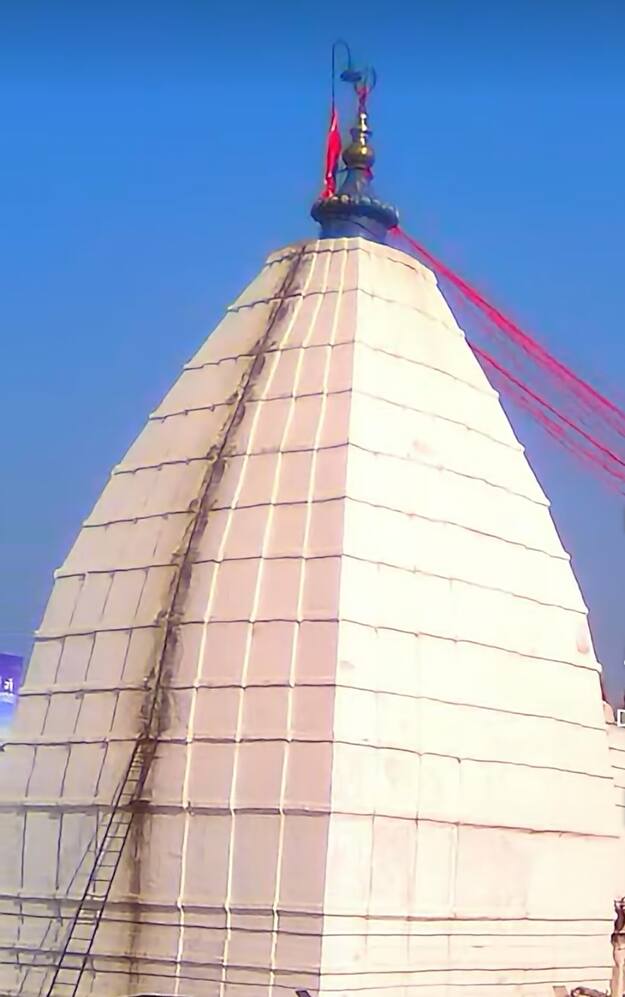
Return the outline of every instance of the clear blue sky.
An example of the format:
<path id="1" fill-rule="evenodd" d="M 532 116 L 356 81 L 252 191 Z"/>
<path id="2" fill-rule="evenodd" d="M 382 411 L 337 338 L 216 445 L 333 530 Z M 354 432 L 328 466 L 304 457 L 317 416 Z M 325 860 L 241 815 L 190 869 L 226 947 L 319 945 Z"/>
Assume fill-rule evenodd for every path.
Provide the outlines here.
<path id="1" fill-rule="evenodd" d="M 0 16 L 0 313 L 3 353 L 0 423 L 2 431 L 0 650 L 25 653 L 49 592 L 51 577 L 115 464 L 173 379 L 271 249 L 315 232 L 307 212 L 319 186 L 328 104 L 328 50 L 335 36 L 348 37 L 357 60 L 374 62 L 380 81 L 370 107 L 378 155 L 377 188 L 400 207 L 403 225 L 541 338 L 548 347 L 604 388 L 622 389 L 625 367 L 623 240 L 625 229 L 625 6 L 620 2 L 398 2 L 322 4 L 173 2 L 75 3 L 6 0 Z M 590 606 L 593 633 L 613 694 L 625 686 L 625 506 L 567 463 L 528 426 L 519 426 Z"/>

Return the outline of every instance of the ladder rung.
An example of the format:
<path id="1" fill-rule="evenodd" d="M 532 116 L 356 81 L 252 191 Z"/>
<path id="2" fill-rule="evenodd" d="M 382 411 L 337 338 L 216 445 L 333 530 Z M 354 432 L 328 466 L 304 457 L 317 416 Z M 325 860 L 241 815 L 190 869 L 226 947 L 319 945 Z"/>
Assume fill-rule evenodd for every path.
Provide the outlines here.
<path id="1" fill-rule="evenodd" d="M 63 959 L 59 970 L 60 974 L 74 976 L 81 971 L 83 962 L 82 954 L 76 955 L 67 950 L 63 955 Z M 71 964 L 66 964 L 69 959 Z"/>
<path id="2" fill-rule="evenodd" d="M 81 942 L 81 939 L 75 939 L 72 935 L 60 961 L 61 968 L 69 972 L 80 971 L 83 961 L 83 951 L 73 951 L 72 948 L 74 941 Z"/>
<path id="3" fill-rule="evenodd" d="M 124 837 L 127 835 L 129 826 L 130 826 L 130 820 L 126 823 L 111 829 L 105 836 L 104 840 L 111 840 L 111 839 Z"/>
<path id="4" fill-rule="evenodd" d="M 68 954 L 78 959 L 82 959 L 88 952 L 93 938 L 78 938 L 74 937 L 72 940 L 71 945 L 66 954 Z"/>
<path id="5" fill-rule="evenodd" d="M 92 937 L 94 928 L 95 922 L 88 922 L 88 923 L 75 926 L 74 932 L 72 938 L 81 941 L 87 940 L 87 939 Z M 87 936 L 80 934 L 75 933 L 80 929 L 84 929 L 88 931 Z"/>

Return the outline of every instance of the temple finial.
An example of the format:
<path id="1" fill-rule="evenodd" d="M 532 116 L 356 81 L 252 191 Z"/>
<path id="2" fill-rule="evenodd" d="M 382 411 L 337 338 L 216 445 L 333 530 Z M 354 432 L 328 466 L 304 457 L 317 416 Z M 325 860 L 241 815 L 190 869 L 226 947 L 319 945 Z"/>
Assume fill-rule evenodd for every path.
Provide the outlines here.
<path id="1" fill-rule="evenodd" d="M 321 226 L 320 238 L 331 238 L 359 236 L 385 244 L 388 230 L 398 225 L 398 213 L 393 206 L 380 200 L 372 189 L 372 167 L 375 160 L 375 155 L 370 139 L 372 133 L 368 124 L 368 98 L 376 83 L 376 74 L 372 68 L 361 71 L 352 67 L 349 49 L 346 45 L 348 56 L 348 66 L 341 74 L 341 80 L 352 84 L 357 97 L 357 123 L 351 130 L 351 141 L 344 150 L 342 156 L 345 166 L 345 176 L 338 191 L 318 198 L 311 210 L 311 215 Z"/>

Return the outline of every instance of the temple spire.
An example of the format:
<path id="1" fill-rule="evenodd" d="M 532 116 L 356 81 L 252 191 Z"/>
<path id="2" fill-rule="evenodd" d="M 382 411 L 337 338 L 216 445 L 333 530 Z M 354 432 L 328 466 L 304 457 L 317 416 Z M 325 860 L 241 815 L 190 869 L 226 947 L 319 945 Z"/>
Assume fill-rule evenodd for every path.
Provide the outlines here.
<path id="1" fill-rule="evenodd" d="M 352 67 L 347 45 L 348 65 L 341 75 L 342 80 L 352 84 L 357 98 L 357 113 L 355 126 L 350 129 L 351 141 L 343 151 L 342 157 L 345 167 L 343 180 L 337 192 L 317 199 L 312 208 L 311 215 L 321 226 L 320 238 L 354 237 L 358 236 L 385 244 L 388 230 L 398 224 L 398 212 L 392 205 L 379 199 L 375 193 L 372 185 L 375 154 L 370 140 L 372 133 L 368 121 L 368 97 L 375 85 L 376 77 L 374 69 L 358 70 Z"/>

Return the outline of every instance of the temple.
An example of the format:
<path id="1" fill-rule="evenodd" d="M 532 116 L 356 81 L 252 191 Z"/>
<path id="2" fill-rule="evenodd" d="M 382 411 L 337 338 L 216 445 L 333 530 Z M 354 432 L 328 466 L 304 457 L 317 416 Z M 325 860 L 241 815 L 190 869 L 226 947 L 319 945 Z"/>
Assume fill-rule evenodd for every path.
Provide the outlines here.
<path id="1" fill-rule="evenodd" d="M 55 578 L 12 726 L 0 757 L 0 993 L 9 997 L 278 997 L 304 990 L 315 997 L 382 994 L 386 997 L 552 997 L 580 987 L 607 990 L 613 970 L 614 903 L 625 890 L 624 800 L 625 740 L 603 700 L 584 602 L 540 486 L 500 404 L 428 268 L 386 243 L 398 214 L 370 189 L 373 158 L 366 107 L 360 102 L 340 188 L 314 205 L 320 236 L 274 252 L 187 365 L 112 475 Z"/>

